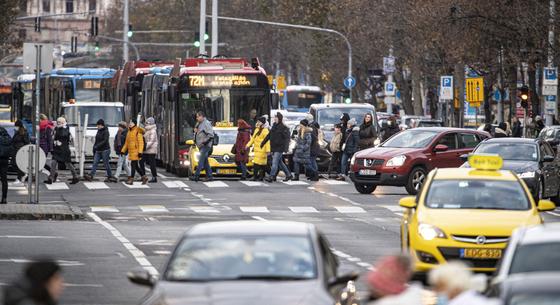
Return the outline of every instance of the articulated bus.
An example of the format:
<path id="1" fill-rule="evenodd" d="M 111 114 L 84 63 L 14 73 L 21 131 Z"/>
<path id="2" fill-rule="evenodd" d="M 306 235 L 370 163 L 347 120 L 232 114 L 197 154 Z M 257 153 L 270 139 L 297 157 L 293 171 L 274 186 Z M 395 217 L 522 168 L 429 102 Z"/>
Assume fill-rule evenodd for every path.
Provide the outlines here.
<path id="1" fill-rule="evenodd" d="M 324 101 L 323 97 L 324 93 L 318 86 L 312 86 L 290 85 L 283 91 L 282 104 L 282 108 L 288 111 L 297 112 L 308 112 L 310 105 L 315 104 L 320 104 Z"/>
<path id="2" fill-rule="evenodd" d="M 265 71 L 259 64 L 257 59 L 252 59 L 250 63 L 243 59 L 237 58 L 223 58 L 217 59 L 195 58 L 184 60 L 182 67 L 176 66 L 169 74 L 163 73 L 157 73 L 144 77 L 143 87 L 142 118 L 154 117 L 158 125 L 158 132 L 160 140 L 158 159 L 167 170 L 183 176 L 188 175 L 190 168 L 185 160 L 189 147 L 186 142 L 193 139 L 197 111 L 203 111 L 209 120 L 216 125 L 234 127 L 240 118 L 248 121 L 252 109 L 256 110 L 258 115 L 270 115 L 271 100 L 270 95 L 270 89 Z"/>
<path id="3" fill-rule="evenodd" d="M 74 100 L 78 103 L 82 101 L 99 102 L 111 101 L 111 86 L 110 82 L 115 74 L 115 70 L 107 68 L 60 68 L 52 71 L 50 75 L 51 78 L 65 78 L 70 80 L 72 84 L 72 95 Z"/>

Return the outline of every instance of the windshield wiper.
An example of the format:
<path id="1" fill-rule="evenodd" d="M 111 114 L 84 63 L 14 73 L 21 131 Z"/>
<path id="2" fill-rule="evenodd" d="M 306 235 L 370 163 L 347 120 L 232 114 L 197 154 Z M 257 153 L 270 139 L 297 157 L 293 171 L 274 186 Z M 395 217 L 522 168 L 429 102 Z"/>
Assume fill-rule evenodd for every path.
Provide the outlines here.
<path id="1" fill-rule="evenodd" d="M 309 277 L 293 276 L 271 275 L 241 275 L 239 276 L 231 279 L 234 280 L 276 280 L 280 281 L 299 280 L 307 280 L 311 279 Z"/>

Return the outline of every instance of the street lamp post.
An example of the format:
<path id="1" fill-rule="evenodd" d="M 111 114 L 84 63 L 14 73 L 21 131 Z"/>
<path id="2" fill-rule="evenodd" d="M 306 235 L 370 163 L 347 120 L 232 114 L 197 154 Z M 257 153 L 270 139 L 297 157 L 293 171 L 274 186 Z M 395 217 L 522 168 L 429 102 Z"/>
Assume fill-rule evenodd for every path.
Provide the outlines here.
<path id="1" fill-rule="evenodd" d="M 129 0 L 124 0 L 123 13 L 123 59 L 124 63 L 123 64 L 129 61 L 129 52 L 128 48 L 129 40 L 128 34 L 129 28 Z"/>

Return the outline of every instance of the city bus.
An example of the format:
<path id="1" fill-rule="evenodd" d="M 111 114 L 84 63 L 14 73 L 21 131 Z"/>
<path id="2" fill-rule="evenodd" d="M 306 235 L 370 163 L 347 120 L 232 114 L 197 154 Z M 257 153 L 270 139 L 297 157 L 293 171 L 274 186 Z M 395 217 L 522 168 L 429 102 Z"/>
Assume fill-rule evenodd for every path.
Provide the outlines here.
<path id="1" fill-rule="evenodd" d="M 164 73 L 157 73 L 144 78 L 143 102 L 142 117 L 154 117 L 158 126 L 158 133 L 160 137 L 158 160 L 167 170 L 185 176 L 190 171 L 186 159 L 190 147 L 186 142 L 193 139 L 197 111 L 203 111 L 211 122 L 216 126 L 235 127 L 238 119 L 249 120 L 251 110 L 255 108 L 258 116 L 266 115 L 270 116 L 271 101 L 268 80 L 265 72 L 255 57 L 250 63 L 244 59 L 236 58 L 221 58 L 217 59 L 201 58 L 194 58 L 183 61 L 182 66 L 176 65 L 168 75 Z"/>
<path id="2" fill-rule="evenodd" d="M 283 91 L 282 102 L 282 109 L 292 112 L 299 112 L 308 113 L 310 105 L 315 104 L 320 104 L 324 102 L 323 98 L 324 94 L 320 87 L 316 86 L 310 86 L 290 85 Z"/>
<path id="3" fill-rule="evenodd" d="M 50 78 L 61 78 L 68 79 L 71 83 L 72 93 L 72 98 L 78 103 L 82 101 L 97 102 L 102 102 L 111 101 L 111 90 L 110 81 L 113 77 L 115 73 L 115 69 L 105 68 L 61 68 L 55 69 L 50 73 Z"/>

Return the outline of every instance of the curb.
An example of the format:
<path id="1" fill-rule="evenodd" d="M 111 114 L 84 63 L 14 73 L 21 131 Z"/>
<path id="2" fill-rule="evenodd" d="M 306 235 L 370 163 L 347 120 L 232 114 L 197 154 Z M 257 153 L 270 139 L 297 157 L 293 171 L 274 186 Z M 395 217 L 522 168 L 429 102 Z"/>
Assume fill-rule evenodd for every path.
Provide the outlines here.
<path id="1" fill-rule="evenodd" d="M 78 207 L 70 205 L 60 204 L 2 204 L 0 207 L 0 219 L 17 220 L 81 220 L 85 218 L 83 212 Z"/>

